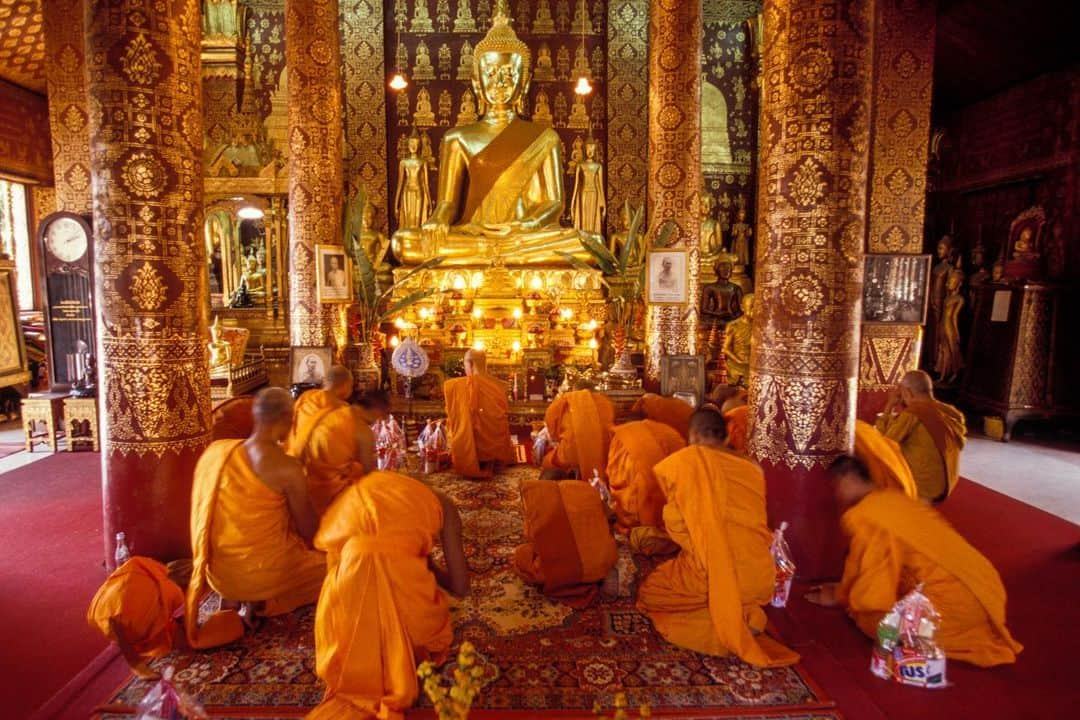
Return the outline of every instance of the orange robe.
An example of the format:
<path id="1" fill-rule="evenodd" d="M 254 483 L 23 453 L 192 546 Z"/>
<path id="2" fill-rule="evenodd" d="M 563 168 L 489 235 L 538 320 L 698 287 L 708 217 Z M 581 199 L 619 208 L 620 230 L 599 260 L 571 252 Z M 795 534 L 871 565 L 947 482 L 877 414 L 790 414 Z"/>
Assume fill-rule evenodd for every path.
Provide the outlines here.
<path id="1" fill-rule="evenodd" d="M 447 380 L 443 387 L 448 417 L 449 443 L 454 472 L 466 477 L 485 477 L 491 475 L 490 471 L 482 471 L 479 463 L 495 461 L 505 464 L 516 463 L 516 456 L 511 439 L 508 417 L 509 407 L 506 384 L 488 375 L 473 375 L 466 377 Z"/>
<path id="2" fill-rule="evenodd" d="M 577 471 L 579 479 L 586 480 L 592 478 L 594 468 L 603 479 L 606 473 L 609 446 L 614 427 L 615 410 L 610 400 L 601 394 L 587 389 L 562 393 L 551 403 L 545 414 L 545 422 L 549 435 L 557 444 L 543 459 L 543 468 Z"/>
<path id="3" fill-rule="evenodd" d="M 577 608 L 587 607 L 595 598 L 601 582 L 617 562 L 617 550 L 599 492 L 586 482 L 574 480 L 557 481 L 541 480 L 525 480 L 521 486 L 526 543 L 515 549 L 514 563 L 519 574 L 529 583 L 542 585 L 544 593 Z"/>
<path id="4" fill-rule="evenodd" d="M 684 401 L 675 398 L 663 396 L 651 393 L 647 393 L 638 399 L 632 408 L 632 412 L 642 414 L 648 419 L 663 423 L 673 428 L 686 440 L 688 436 L 690 418 L 696 409 Z"/>
<path id="5" fill-rule="evenodd" d="M 400 718 L 418 695 L 417 663 L 424 660 L 440 661 L 451 645 L 452 631 L 447 600 L 428 565 L 428 556 L 443 522 L 442 505 L 425 485 L 409 477 L 386 471 L 376 471 L 365 477 L 363 482 L 351 485 L 338 497 L 324 516 L 314 544 L 327 553 L 328 571 L 317 606 L 315 629 L 317 675 L 328 685 L 324 700 L 307 718 L 379 718 L 383 720 Z"/>
<path id="6" fill-rule="evenodd" d="M 364 474 L 364 468 L 358 457 L 356 438 L 357 426 L 356 416 L 352 407 L 325 390 L 316 389 L 304 392 L 294 406 L 293 423 L 286 446 L 288 453 L 301 461 L 305 468 L 309 495 L 316 513 L 321 516 L 337 494 Z"/>
<path id="7" fill-rule="evenodd" d="M 750 664 L 767 667 L 794 664 L 798 655 L 761 632 L 767 622 L 762 606 L 770 602 L 774 592 L 775 566 L 769 550 L 771 534 L 766 522 L 765 481 L 761 469 L 750 461 L 727 451 L 694 445 L 681 450 L 657 465 L 654 471 L 669 501 L 664 510 L 665 526 L 670 537 L 682 548 L 678 556 L 660 565 L 639 587 L 638 608 L 650 616 L 658 631 L 671 643 L 705 654 L 722 655 L 733 653 Z"/>
<path id="8" fill-rule="evenodd" d="M 214 407 L 211 420 L 213 440 L 226 439 L 245 439 L 251 435 L 254 425 L 252 410 L 254 400 L 253 396 L 240 396 L 223 401 Z"/>
<path id="9" fill-rule="evenodd" d="M 851 543 L 837 597 L 864 633 L 876 638 L 877 624 L 900 598 L 920 583 L 942 619 L 935 639 L 949 657 L 983 666 L 1013 663 L 1022 646 L 1012 638 L 1005 624 L 1006 591 L 995 568 L 932 508 L 895 491 L 879 490 L 869 494 L 842 515 L 841 524 Z"/>
<path id="10" fill-rule="evenodd" d="M 739 453 L 745 455 L 747 454 L 748 424 L 748 405 L 742 405 L 731 410 L 724 414 L 726 424 L 729 447 Z"/>
<path id="11" fill-rule="evenodd" d="M 897 414 L 881 414 L 875 426 L 887 437 L 898 443 L 913 473 L 921 499 L 933 502 L 943 501 L 953 491 L 959 478 L 959 456 L 966 440 L 966 423 L 963 415 L 956 407 L 934 400 L 913 401 Z"/>
<path id="12" fill-rule="evenodd" d="M 193 554 L 193 570 L 187 593 L 186 622 L 189 644 L 198 649 L 234 641 L 244 632 L 237 612 L 227 610 L 216 614 L 200 628 L 197 623 L 199 605 L 209 587 L 231 602 L 265 602 L 264 615 L 282 614 L 315 601 L 326 572 L 324 553 L 309 549 L 293 528 L 286 498 L 263 483 L 255 473 L 241 440 L 221 440 L 210 444 L 196 466 L 192 492 L 191 531 Z"/>
<path id="13" fill-rule="evenodd" d="M 914 499 L 918 499 L 918 489 L 912 472 L 898 444 L 885 436 L 872 425 L 862 420 L 856 420 L 854 455 L 868 466 L 873 484 L 880 489 L 895 489 Z"/>
<path id="14" fill-rule="evenodd" d="M 607 475 L 609 485 L 615 504 L 615 511 L 620 526 L 626 529 L 641 525 L 656 527 L 663 527 L 662 513 L 666 500 L 654 474 L 653 467 L 669 455 L 685 447 L 685 441 L 671 426 L 652 420 L 642 420 L 615 426 L 608 457 Z"/>
<path id="15" fill-rule="evenodd" d="M 87 616 L 88 623 L 110 640 L 116 640 L 110 625 L 110 620 L 121 628 L 125 637 L 139 655 L 146 659 L 164 656 L 171 651 L 177 627 L 172 615 L 185 604 L 183 590 L 169 579 L 166 567 L 154 559 L 135 556 L 114 571 L 99 589 L 91 602 Z"/>

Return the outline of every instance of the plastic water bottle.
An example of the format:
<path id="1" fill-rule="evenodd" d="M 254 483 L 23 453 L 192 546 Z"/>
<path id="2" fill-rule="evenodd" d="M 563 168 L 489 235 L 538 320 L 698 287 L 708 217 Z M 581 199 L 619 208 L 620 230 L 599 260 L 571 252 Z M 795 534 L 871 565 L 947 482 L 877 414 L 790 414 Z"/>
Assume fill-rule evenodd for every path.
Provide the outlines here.
<path id="1" fill-rule="evenodd" d="M 116 536 L 116 546 L 114 558 L 116 567 L 118 568 L 128 561 L 132 555 L 126 543 L 126 536 L 124 532 L 119 532 Z"/>

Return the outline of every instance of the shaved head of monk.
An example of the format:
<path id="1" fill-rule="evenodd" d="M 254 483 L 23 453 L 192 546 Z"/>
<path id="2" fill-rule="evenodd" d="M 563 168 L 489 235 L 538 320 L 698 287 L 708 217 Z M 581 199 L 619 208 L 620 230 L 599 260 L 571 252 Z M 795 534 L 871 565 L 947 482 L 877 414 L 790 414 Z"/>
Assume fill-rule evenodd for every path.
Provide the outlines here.
<path id="1" fill-rule="evenodd" d="M 291 428 L 293 408 L 293 400 L 288 391 L 279 387 L 270 387 L 261 391 L 256 395 L 252 408 L 254 427 L 252 437 L 279 443 L 285 440 Z"/>
<path id="2" fill-rule="evenodd" d="M 718 448 L 726 446 L 727 436 L 727 426 L 724 418 L 720 411 L 713 407 L 702 407 L 691 415 L 689 423 L 688 437 L 690 445 L 700 445 Z"/>
<path id="3" fill-rule="evenodd" d="M 901 399 L 906 403 L 912 400 L 927 400 L 933 398 L 933 383 L 929 374 L 921 370 L 914 370 L 906 373 L 900 381 L 899 386 Z"/>
<path id="4" fill-rule="evenodd" d="M 358 405 L 372 418 L 372 422 L 386 418 L 389 414 L 391 407 L 389 396 L 385 391 L 379 390 L 368 390 L 361 394 L 357 402 Z"/>
<path id="5" fill-rule="evenodd" d="M 487 370 L 487 363 L 485 351 L 473 348 L 466 352 L 463 359 L 463 363 L 466 376 L 470 376 L 476 374 L 486 374 Z"/>
<path id="6" fill-rule="evenodd" d="M 329 370 L 326 375 L 324 382 L 323 389 L 341 400 L 348 400 L 353 391 L 353 376 L 350 370 L 342 365 L 334 365 Z"/>
<path id="7" fill-rule="evenodd" d="M 834 493 L 837 503 L 843 509 L 847 509 L 855 504 L 876 488 L 872 480 L 868 466 L 861 460 L 853 456 L 843 455 L 833 461 L 828 470 L 829 475 L 833 483 Z"/>

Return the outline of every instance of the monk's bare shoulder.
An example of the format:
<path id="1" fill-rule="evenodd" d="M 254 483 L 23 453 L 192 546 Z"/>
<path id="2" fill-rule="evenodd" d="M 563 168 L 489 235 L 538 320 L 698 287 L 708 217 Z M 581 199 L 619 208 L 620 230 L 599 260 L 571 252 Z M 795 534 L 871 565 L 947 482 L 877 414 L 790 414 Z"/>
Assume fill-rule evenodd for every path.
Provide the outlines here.
<path id="1" fill-rule="evenodd" d="M 260 478 L 267 485 L 273 489 L 283 493 L 286 488 L 303 481 L 304 476 L 303 467 L 299 460 L 280 451 L 275 453 L 268 453 L 261 458 L 256 468 Z"/>

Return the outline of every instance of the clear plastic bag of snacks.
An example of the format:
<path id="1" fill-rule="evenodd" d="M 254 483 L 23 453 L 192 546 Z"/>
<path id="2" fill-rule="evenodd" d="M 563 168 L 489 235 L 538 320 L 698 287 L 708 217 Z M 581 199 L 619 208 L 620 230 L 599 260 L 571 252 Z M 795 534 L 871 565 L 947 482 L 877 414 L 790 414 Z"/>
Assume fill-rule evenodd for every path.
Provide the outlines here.
<path id="1" fill-rule="evenodd" d="M 544 458 L 551 444 L 547 427 L 545 426 L 538 431 L 534 435 L 532 450 L 534 465 L 541 466 Z"/>
<path id="2" fill-rule="evenodd" d="M 896 603 L 879 623 L 877 631 L 877 640 L 872 654 L 870 670 L 877 676 L 904 684 L 928 688 L 941 688 L 946 686 L 946 659 L 944 651 L 936 644 L 935 638 L 940 619 L 931 601 L 923 592 L 921 584 Z"/>
<path id="3" fill-rule="evenodd" d="M 784 532 L 789 524 L 784 520 L 778 529 L 774 530 L 770 549 L 776 568 L 774 594 L 770 604 L 774 607 L 785 607 L 789 598 L 792 581 L 795 575 L 796 568 L 788 545 L 784 536 Z"/>
<path id="4" fill-rule="evenodd" d="M 162 677 L 146 694 L 136 707 L 135 720 L 208 720 L 209 717 L 200 703 L 191 696 L 177 688 L 173 682 L 173 669 L 170 665 L 163 671 Z"/>

